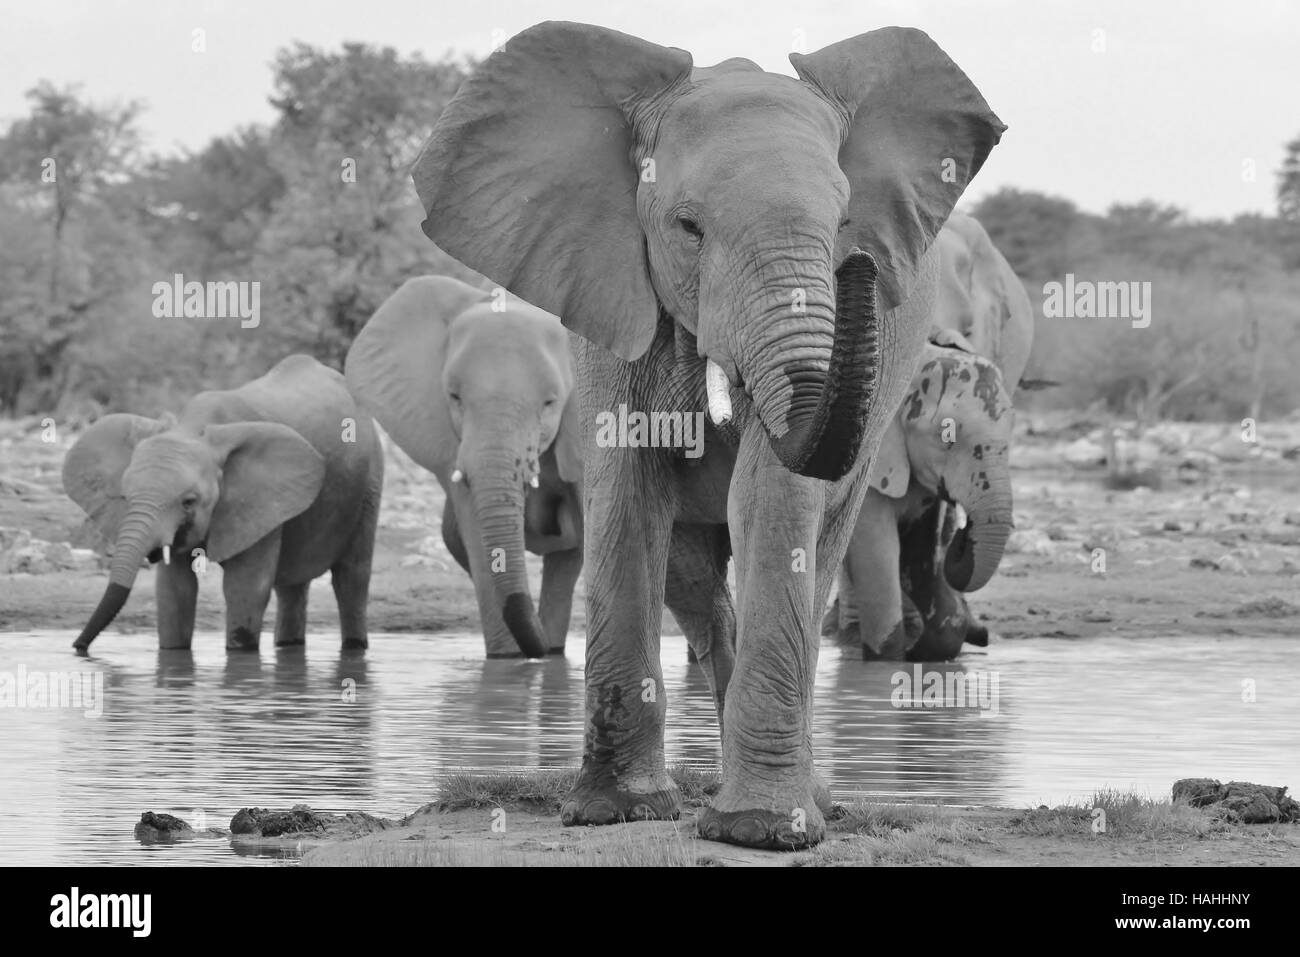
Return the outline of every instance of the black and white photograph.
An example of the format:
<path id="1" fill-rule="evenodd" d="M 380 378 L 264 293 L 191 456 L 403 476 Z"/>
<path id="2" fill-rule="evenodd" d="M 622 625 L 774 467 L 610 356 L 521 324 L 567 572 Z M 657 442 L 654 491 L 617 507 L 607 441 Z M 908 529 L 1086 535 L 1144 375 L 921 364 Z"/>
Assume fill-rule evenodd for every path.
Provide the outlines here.
<path id="1" fill-rule="evenodd" d="M 119 892 L 114 873 L 166 894 L 165 868 L 201 868 L 224 898 L 257 868 L 258 898 L 322 868 L 498 867 L 998 869 L 1026 881 L 1107 881 L 1089 918 L 1111 938 L 1165 928 L 1227 940 L 1264 925 L 1236 869 L 1300 867 L 1300 860 L 1300 443 L 1300 5 L 1282 0 L 952 0 L 651 0 L 620 5 L 590 0 L 0 0 L 0 867 L 64 873 L 21 919 L 39 926 L 165 939 L 161 898 Z M 1134 877 L 1138 868 L 1177 868 L 1178 881 Z"/>

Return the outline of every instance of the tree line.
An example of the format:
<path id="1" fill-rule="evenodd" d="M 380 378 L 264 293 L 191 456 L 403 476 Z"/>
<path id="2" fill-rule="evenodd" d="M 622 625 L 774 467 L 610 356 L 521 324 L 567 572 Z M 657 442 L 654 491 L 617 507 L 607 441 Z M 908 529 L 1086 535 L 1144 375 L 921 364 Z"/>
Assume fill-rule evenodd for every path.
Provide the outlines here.
<path id="1" fill-rule="evenodd" d="M 306 352 L 339 369 L 353 337 L 377 306 L 406 278 L 430 272 L 484 281 L 423 239 L 420 210 L 408 173 L 426 134 L 473 64 L 447 57 L 437 62 L 355 42 L 332 52 L 301 43 L 278 52 L 273 65 L 272 123 L 238 128 L 195 151 L 156 156 L 142 149 L 141 104 L 94 104 L 77 89 L 43 82 L 27 93 L 29 111 L 0 135 L 0 415 L 46 414 L 83 420 L 117 409 L 157 415 L 202 388 L 227 388 L 260 373 L 290 352 Z M 1278 180 L 1277 216 L 1240 216 L 1230 221 L 1190 221 L 1180 210 L 1151 202 L 1113 207 L 1104 215 L 1089 214 L 1063 198 L 1010 189 L 989 196 L 971 209 L 1020 275 L 1040 316 L 1029 375 L 1061 383 L 1032 401 L 1151 418 L 1220 418 L 1287 414 L 1300 405 L 1300 137 L 1290 144 Z M 187 280 L 259 282 L 262 320 L 255 330 L 217 321 L 159 320 L 151 310 L 154 284 L 179 274 Z M 1112 320 L 1047 319 L 1042 315 L 1043 287 L 1067 275 L 1098 281 L 1151 281 L 1154 319 L 1147 329 Z"/>

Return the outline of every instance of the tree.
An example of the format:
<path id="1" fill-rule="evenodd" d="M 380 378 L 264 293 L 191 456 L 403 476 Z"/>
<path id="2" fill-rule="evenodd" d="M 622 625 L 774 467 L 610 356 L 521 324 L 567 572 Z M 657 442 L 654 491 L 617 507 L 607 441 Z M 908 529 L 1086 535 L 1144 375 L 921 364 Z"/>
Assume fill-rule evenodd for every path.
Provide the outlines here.
<path id="1" fill-rule="evenodd" d="M 300 43 L 276 57 L 273 102 L 280 114 L 271 133 L 270 161 L 287 186 L 259 239 L 251 268 L 264 283 L 264 308 L 272 319 L 266 333 L 278 344 L 275 352 L 306 351 L 340 368 L 350 342 L 365 321 L 401 281 L 415 274 L 434 271 L 475 276 L 428 243 L 419 227 L 423 216 L 408 171 L 431 127 L 465 76 L 464 68 L 450 61 L 431 63 L 416 55 L 403 60 L 394 50 L 349 42 L 338 52 L 327 52 Z"/>
<path id="2" fill-rule="evenodd" d="M 104 274 L 120 261 L 121 232 L 104 213 L 109 194 L 126 179 L 138 157 L 137 104 L 98 107 L 81 99 L 75 87 L 60 89 L 45 81 L 27 92 L 31 114 L 14 122 L 0 138 L 0 150 L 9 160 L 0 171 L 4 186 L 3 200 L 15 221 L 28 220 L 30 227 L 0 248 L 0 271 L 6 276 L 5 295 L 0 302 L 0 363 L 25 385 L 40 383 L 39 394 L 28 398 L 46 406 L 57 404 L 67 389 L 70 371 L 64 355 L 115 288 L 103 285 Z M 50 239 L 45 253 L 32 248 L 30 236 L 46 231 Z M 20 385 L 0 397 L 11 411 L 19 404 Z M 118 235 L 114 243 L 100 246 L 105 229 Z"/>
<path id="3" fill-rule="evenodd" d="M 1285 146 L 1284 160 L 1278 174 L 1277 198 L 1278 208 L 1278 215 L 1281 219 L 1293 222 L 1300 222 L 1300 135 Z"/>

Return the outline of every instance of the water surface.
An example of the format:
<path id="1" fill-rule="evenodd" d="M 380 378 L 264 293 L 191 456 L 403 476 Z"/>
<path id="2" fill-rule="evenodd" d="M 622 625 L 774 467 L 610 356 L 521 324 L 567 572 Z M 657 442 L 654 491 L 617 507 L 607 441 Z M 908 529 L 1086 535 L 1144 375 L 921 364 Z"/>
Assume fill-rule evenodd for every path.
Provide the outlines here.
<path id="1" fill-rule="evenodd" d="M 336 636 L 312 635 L 305 651 L 277 652 L 268 643 L 260 655 L 227 655 L 219 634 L 196 634 L 193 652 L 158 651 L 153 634 L 101 636 L 92 659 L 77 659 L 70 650 L 74 632 L 0 635 L 0 673 L 77 671 L 103 674 L 103 714 L 46 707 L 0 707 L 0 864 L 277 863 L 274 857 L 238 854 L 222 839 L 143 847 L 131 834 L 141 812 L 149 809 L 224 828 L 240 806 L 283 808 L 302 802 L 322 811 L 360 810 L 396 818 L 433 799 L 439 776 L 449 770 L 576 767 L 582 740 L 583 640 L 571 638 L 567 658 L 535 662 L 482 660 L 482 638 L 470 635 L 379 635 L 365 657 L 341 657 Z M 913 675 L 912 665 L 861 662 L 856 653 L 825 644 L 818 668 L 815 740 L 820 767 L 840 800 L 857 791 L 875 798 L 1021 806 L 1083 798 L 1106 786 L 1164 795 L 1178 777 L 1207 776 L 1300 787 L 1300 664 L 1293 639 L 1233 638 L 1047 639 L 998 642 L 928 670 L 997 679 L 996 709 L 947 696 L 943 707 L 895 707 L 897 672 Z M 702 673 L 687 661 L 684 638 L 666 635 L 661 653 L 669 704 L 668 761 L 715 767 L 719 757 L 716 723 Z M 1254 681 L 1254 702 L 1243 701 L 1243 681 Z"/>

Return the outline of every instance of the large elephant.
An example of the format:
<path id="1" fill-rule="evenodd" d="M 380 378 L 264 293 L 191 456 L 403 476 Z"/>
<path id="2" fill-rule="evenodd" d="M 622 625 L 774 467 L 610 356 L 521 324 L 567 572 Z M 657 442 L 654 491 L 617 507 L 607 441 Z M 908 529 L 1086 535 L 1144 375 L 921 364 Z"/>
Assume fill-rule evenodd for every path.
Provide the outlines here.
<path id="1" fill-rule="evenodd" d="M 913 660 L 936 660 L 956 656 L 964 641 L 986 645 L 989 635 L 970 610 L 962 593 L 982 587 L 996 568 L 1011 526 L 1011 493 L 1006 458 L 1014 416 L 992 412 L 1009 406 L 1028 359 L 1033 337 L 1033 311 L 1022 283 L 975 218 L 953 212 L 936 239 L 940 262 L 939 293 L 933 321 L 943 342 L 992 361 L 997 377 L 973 358 L 949 360 L 964 365 L 994 399 L 985 405 L 968 396 L 964 409 L 957 393 L 947 396 L 949 411 L 905 418 L 904 412 L 941 399 L 937 394 L 924 395 L 918 390 L 925 376 L 918 375 L 900 417 L 898 434 L 884 446 L 898 454 L 883 457 L 874 464 L 873 490 L 866 497 L 840 578 L 839 594 L 824 620 L 823 632 L 861 638 L 864 657 L 907 657 Z M 962 431 L 957 442 L 946 450 L 947 471 L 968 469 L 978 446 L 995 494 L 983 493 L 970 527 L 958 529 L 952 503 L 964 505 L 969 515 L 975 497 L 969 483 L 948 474 L 946 487 L 936 483 L 943 470 L 932 465 L 942 421 L 950 416 Z M 955 578 L 946 572 L 949 553 L 973 564 Z M 898 472 L 890 489 L 878 487 L 879 475 L 890 468 Z M 890 555 L 898 559 L 899 577 L 885 572 Z M 920 423 L 934 430 L 932 434 L 917 434 Z M 913 456 L 910 469 L 901 457 L 904 451 Z M 987 455 L 990 448 L 1001 450 L 1000 460 Z"/>
<path id="2" fill-rule="evenodd" d="M 923 362 L 871 469 L 868 488 L 840 574 L 839 593 L 823 627 L 844 639 L 860 641 L 864 658 L 949 659 L 958 653 L 963 642 L 987 643 L 987 632 L 972 619 L 960 592 L 983 588 L 996 569 L 1012 525 L 1012 498 L 1008 458 L 1013 420 L 1010 399 L 997 366 L 975 352 L 965 339 L 946 330 L 937 330 L 936 339 L 927 346 Z M 954 514 L 945 504 L 962 505 L 968 517 L 964 527 L 955 529 Z"/>
<path id="3" fill-rule="evenodd" d="M 822 840 L 828 795 L 814 774 L 811 723 L 819 635 L 815 609 L 823 608 L 864 492 L 867 466 L 913 375 L 928 329 L 938 282 L 933 237 L 1005 129 L 973 85 L 925 33 L 885 28 L 791 59 L 799 78 L 770 74 L 743 58 L 696 70 L 688 53 L 589 25 L 548 22 L 516 35 L 475 70 L 443 112 L 413 169 L 428 236 L 448 253 L 562 320 L 573 331 L 580 395 L 587 571 L 586 733 L 581 774 L 560 815 L 567 825 L 677 816 L 680 796 L 664 765 L 665 698 L 659 659 L 660 609 L 668 604 L 707 670 L 721 712 L 723 785 L 697 823 L 703 837 L 753 846 L 795 848 Z M 611 438 L 597 423 L 618 410 L 658 417 L 702 416 L 708 407 L 703 456 Z M 737 603 L 734 610 L 725 575 L 728 556 L 736 558 Z"/>
<path id="4" fill-rule="evenodd" d="M 523 301 L 492 294 L 448 277 L 429 276 L 410 279 L 382 304 L 357 337 L 348 354 L 344 373 L 355 396 L 412 459 L 435 474 L 446 495 L 441 531 L 448 549 L 475 582 L 488 658 L 563 654 L 574 588 L 582 566 L 581 464 L 573 370 L 567 334 L 557 318 Z M 527 584 L 524 550 L 544 555 L 540 607 L 536 610 Z"/>
<path id="5" fill-rule="evenodd" d="M 226 605 L 226 648 L 256 651 L 271 590 L 277 595 L 276 645 L 303 644 L 310 581 L 330 570 L 338 608 L 344 649 L 367 647 L 366 607 L 383 475 L 382 452 L 372 420 L 360 412 L 340 374 L 301 354 L 283 359 L 265 375 L 235 390 L 201 392 L 186 404 L 177 418 L 154 419 L 125 413 L 106 415 L 89 428 L 69 451 L 63 469 L 64 488 L 114 547 L 107 590 L 74 645 L 82 653 L 124 606 L 144 557 L 157 564 L 156 597 L 161 648 L 190 648 L 193 633 L 199 574 L 209 561 L 221 564 Z"/>

